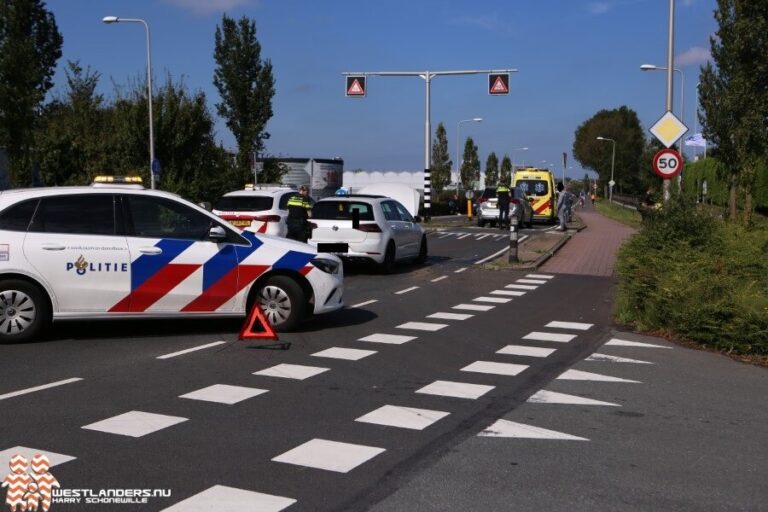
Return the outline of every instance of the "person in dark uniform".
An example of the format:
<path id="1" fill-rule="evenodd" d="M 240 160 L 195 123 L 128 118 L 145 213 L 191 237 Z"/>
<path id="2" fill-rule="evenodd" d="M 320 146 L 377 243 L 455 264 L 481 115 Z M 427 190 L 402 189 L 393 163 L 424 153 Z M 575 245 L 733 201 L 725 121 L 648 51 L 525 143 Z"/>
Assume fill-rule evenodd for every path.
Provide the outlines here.
<path id="1" fill-rule="evenodd" d="M 288 212 L 287 223 L 287 238 L 306 243 L 309 237 L 309 212 L 311 208 L 311 204 L 308 198 L 308 191 L 307 187 L 302 185 L 299 189 L 299 194 L 291 197 L 286 204 Z"/>
<path id="2" fill-rule="evenodd" d="M 509 226 L 510 221 L 509 217 L 510 199 L 510 189 L 506 183 L 500 183 L 496 189 L 497 197 L 497 203 L 499 211 L 499 228 L 504 230 L 505 226 Z"/>

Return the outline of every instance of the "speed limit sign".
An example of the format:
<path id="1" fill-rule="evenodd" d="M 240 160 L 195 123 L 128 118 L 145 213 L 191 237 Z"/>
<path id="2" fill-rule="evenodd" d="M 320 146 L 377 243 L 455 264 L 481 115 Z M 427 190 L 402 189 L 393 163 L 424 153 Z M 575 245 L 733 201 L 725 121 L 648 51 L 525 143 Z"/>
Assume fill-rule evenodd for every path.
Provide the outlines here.
<path id="1" fill-rule="evenodd" d="M 672 149 L 662 149 L 654 156 L 653 163 L 653 171 L 659 176 L 664 179 L 670 179 L 678 175 L 681 171 L 683 163 L 680 153 Z"/>

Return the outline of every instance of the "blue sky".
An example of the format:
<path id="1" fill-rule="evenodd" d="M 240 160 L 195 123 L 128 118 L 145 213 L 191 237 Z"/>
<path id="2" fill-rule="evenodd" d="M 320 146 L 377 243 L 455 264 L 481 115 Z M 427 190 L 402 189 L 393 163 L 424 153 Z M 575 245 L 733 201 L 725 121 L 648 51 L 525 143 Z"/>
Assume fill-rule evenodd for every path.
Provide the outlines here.
<path id="1" fill-rule="evenodd" d="M 147 65 L 143 26 L 132 23 L 106 25 L 100 22 L 104 15 L 146 19 L 152 31 L 153 77 L 157 83 L 167 74 L 184 81 L 191 90 L 205 92 L 212 114 L 219 97 L 212 83 L 214 34 L 224 12 L 235 19 L 244 15 L 255 20 L 263 57 L 273 62 L 277 92 L 273 101 L 274 116 L 268 123 L 267 151 L 273 155 L 345 159 L 345 169 L 394 170 L 423 170 L 424 163 L 425 81 L 416 77 L 369 77 L 367 98 L 345 98 L 342 71 L 435 71 L 514 68 L 509 96 L 488 96 L 486 75 L 439 77 L 432 80 L 432 135 L 439 121 L 446 126 L 451 156 L 455 161 L 457 123 L 462 120 L 481 116 L 483 123 L 462 123 L 460 137 L 473 136 L 483 163 L 491 150 L 500 156 L 527 145 L 528 151 L 514 151 L 514 162 L 545 166 L 552 163 L 559 176 L 562 172 L 562 152 L 568 152 L 568 176 L 581 178 L 585 173 L 570 155 L 576 127 L 599 110 L 626 105 L 637 111 L 645 130 L 665 112 L 665 72 L 641 72 L 639 66 L 645 63 L 666 66 L 668 0 L 385 0 L 47 0 L 64 38 L 63 56 L 59 63 L 55 90 L 63 87 L 65 61 L 75 60 L 101 74 L 101 93 L 112 95 L 112 82 L 123 84 L 142 76 Z M 675 64 L 685 75 L 685 123 L 692 129 L 699 68 L 709 57 L 709 38 L 718 28 L 712 16 L 716 0 L 676 0 Z M 223 121 L 216 122 L 217 138 L 230 148 L 236 146 Z M 675 72 L 675 113 L 680 109 L 680 74 Z"/>

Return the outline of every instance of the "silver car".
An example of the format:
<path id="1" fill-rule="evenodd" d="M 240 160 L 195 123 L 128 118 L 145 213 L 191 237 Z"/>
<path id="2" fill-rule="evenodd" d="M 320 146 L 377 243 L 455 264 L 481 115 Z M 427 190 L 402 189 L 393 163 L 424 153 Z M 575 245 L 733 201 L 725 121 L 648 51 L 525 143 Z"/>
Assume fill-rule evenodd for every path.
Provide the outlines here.
<path id="1" fill-rule="evenodd" d="M 391 272 L 395 263 L 399 261 L 412 260 L 422 264 L 428 257 L 427 238 L 418 216 L 414 217 L 400 202 L 388 197 L 372 195 L 353 195 L 349 196 L 324 198 L 320 200 L 313 206 L 311 222 L 315 225 L 308 243 L 316 247 L 319 253 L 332 253 L 345 259 L 368 260 L 379 264 L 384 272 Z"/>
<path id="2" fill-rule="evenodd" d="M 534 211 L 532 207 L 521 190 L 515 187 L 510 188 L 511 197 L 510 201 L 509 218 L 512 219 L 516 218 L 518 226 L 523 227 L 532 227 Z M 483 227 L 489 223 L 493 228 L 498 224 L 500 212 L 498 206 L 498 200 L 495 196 L 479 204 L 477 210 L 477 218 L 478 226 Z"/>

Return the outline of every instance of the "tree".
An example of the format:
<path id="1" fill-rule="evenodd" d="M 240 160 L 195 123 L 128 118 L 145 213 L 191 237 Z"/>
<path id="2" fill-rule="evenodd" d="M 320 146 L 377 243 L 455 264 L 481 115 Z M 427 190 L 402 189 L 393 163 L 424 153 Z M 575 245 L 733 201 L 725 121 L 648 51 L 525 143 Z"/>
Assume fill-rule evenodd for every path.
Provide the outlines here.
<path id="1" fill-rule="evenodd" d="M 502 160 L 500 170 L 500 182 L 507 184 L 511 184 L 512 178 L 512 164 L 510 156 L 505 154 Z"/>
<path id="2" fill-rule="evenodd" d="M 445 127 L 441 121 L 437 127 L 434 141 L 432 147 L 432 163 L 430 175 L 431 179 L 431 185 L 435 192 L 436 198 L 451 181 L 451 172 L 452 162 L 449 157 L 448 142 Z"/>
<path id="3" fill-rule="evenodd" d="M 480 176 L 480 163 L 478 153 L 478 148 L 474 143 L 472 137 L 467 137 L 463 155 L 463 160 L 460 171 L 460 176 L 462 187 L 468 190 L 474 190 L 478 183 Z"/>
<path id="4" fill-rule="evenodd" d="M 645 137 L 636 112 L 623 105 L 618 109 L 600 111 L 577 128 L 573 148 L 574 157 L 583 167 L 594 170 L 599 174 L 601 181 L 608 182 L 611 176 L 612 142 L 596 140 L 598 136 L 615 139 L 615 152 L 614 179 L 620 192 L 639 194 L 643 191 L 643 174 L 652 172 L 650 168 L 641 169 L 639 164 L 645 145 Z"/>
<path id="5" fill-rule="evenodd" d="M 30 152 L 34 144 L 34 129 L 39 108 L 52 84 L 56 63 L 61 56 L 62 37 L 58 30 L 53 14 L 46 9 L 43 0 L 3 0 L 0 4 L 0 146 L 5 146 L 10 160 L 10 185 L 29 184 L 31 175 L 31 161 Z"/>
<path id="6" fill-rule="evenodd" d="M 244 16 L 238 22 L 224 14 L 221 27 L 216 27 L 214 57 L 217 65 L 213 82 L 221 97 L 222 102 L 216 104 L 218 114 L 226 119 L 227 127 L 232 131 L 238 146 L 237 169 L 243 184 L 251 174 L 251 155 L 264 151 L 264 140 L 269 138 L 269 134 L 265 130 L 266 124 L 273 114 L 272 107 L 272 99 L 275 93 L 275 84 L 270 60 L 261 60 L 261 46 L 257 39 L 255 22 Z"/>
<path id="7" fill-rule="evenodd" d="M 737 214 L 737 187 L 741 186 L 745 192 L 745 223 L 750 223 L 752 211 L 752 191 L 758 171 L 768 160 L 768 3 L 748 0 L 719 0 L 715 15 L 719 28 L 715 35 L 710 38 L 711 52 L 715 66 L 709 61 L 702 69 L 699 92 L 702 111 L 700 116 L 704 137 L 716 145 L 723 161 L 732 163 L 727 168 L 729 188 L 729 210 L 731 219 L 735 219 Z"/>
<path id="8" fill-rule="evenodd" d="M 491 152 L 488 156 L 486 161 L 485 180 L 485 185 L 488 187 L 495 187 L 499 180 L 499 164 L 498 159 L 495 152 Z"/>

